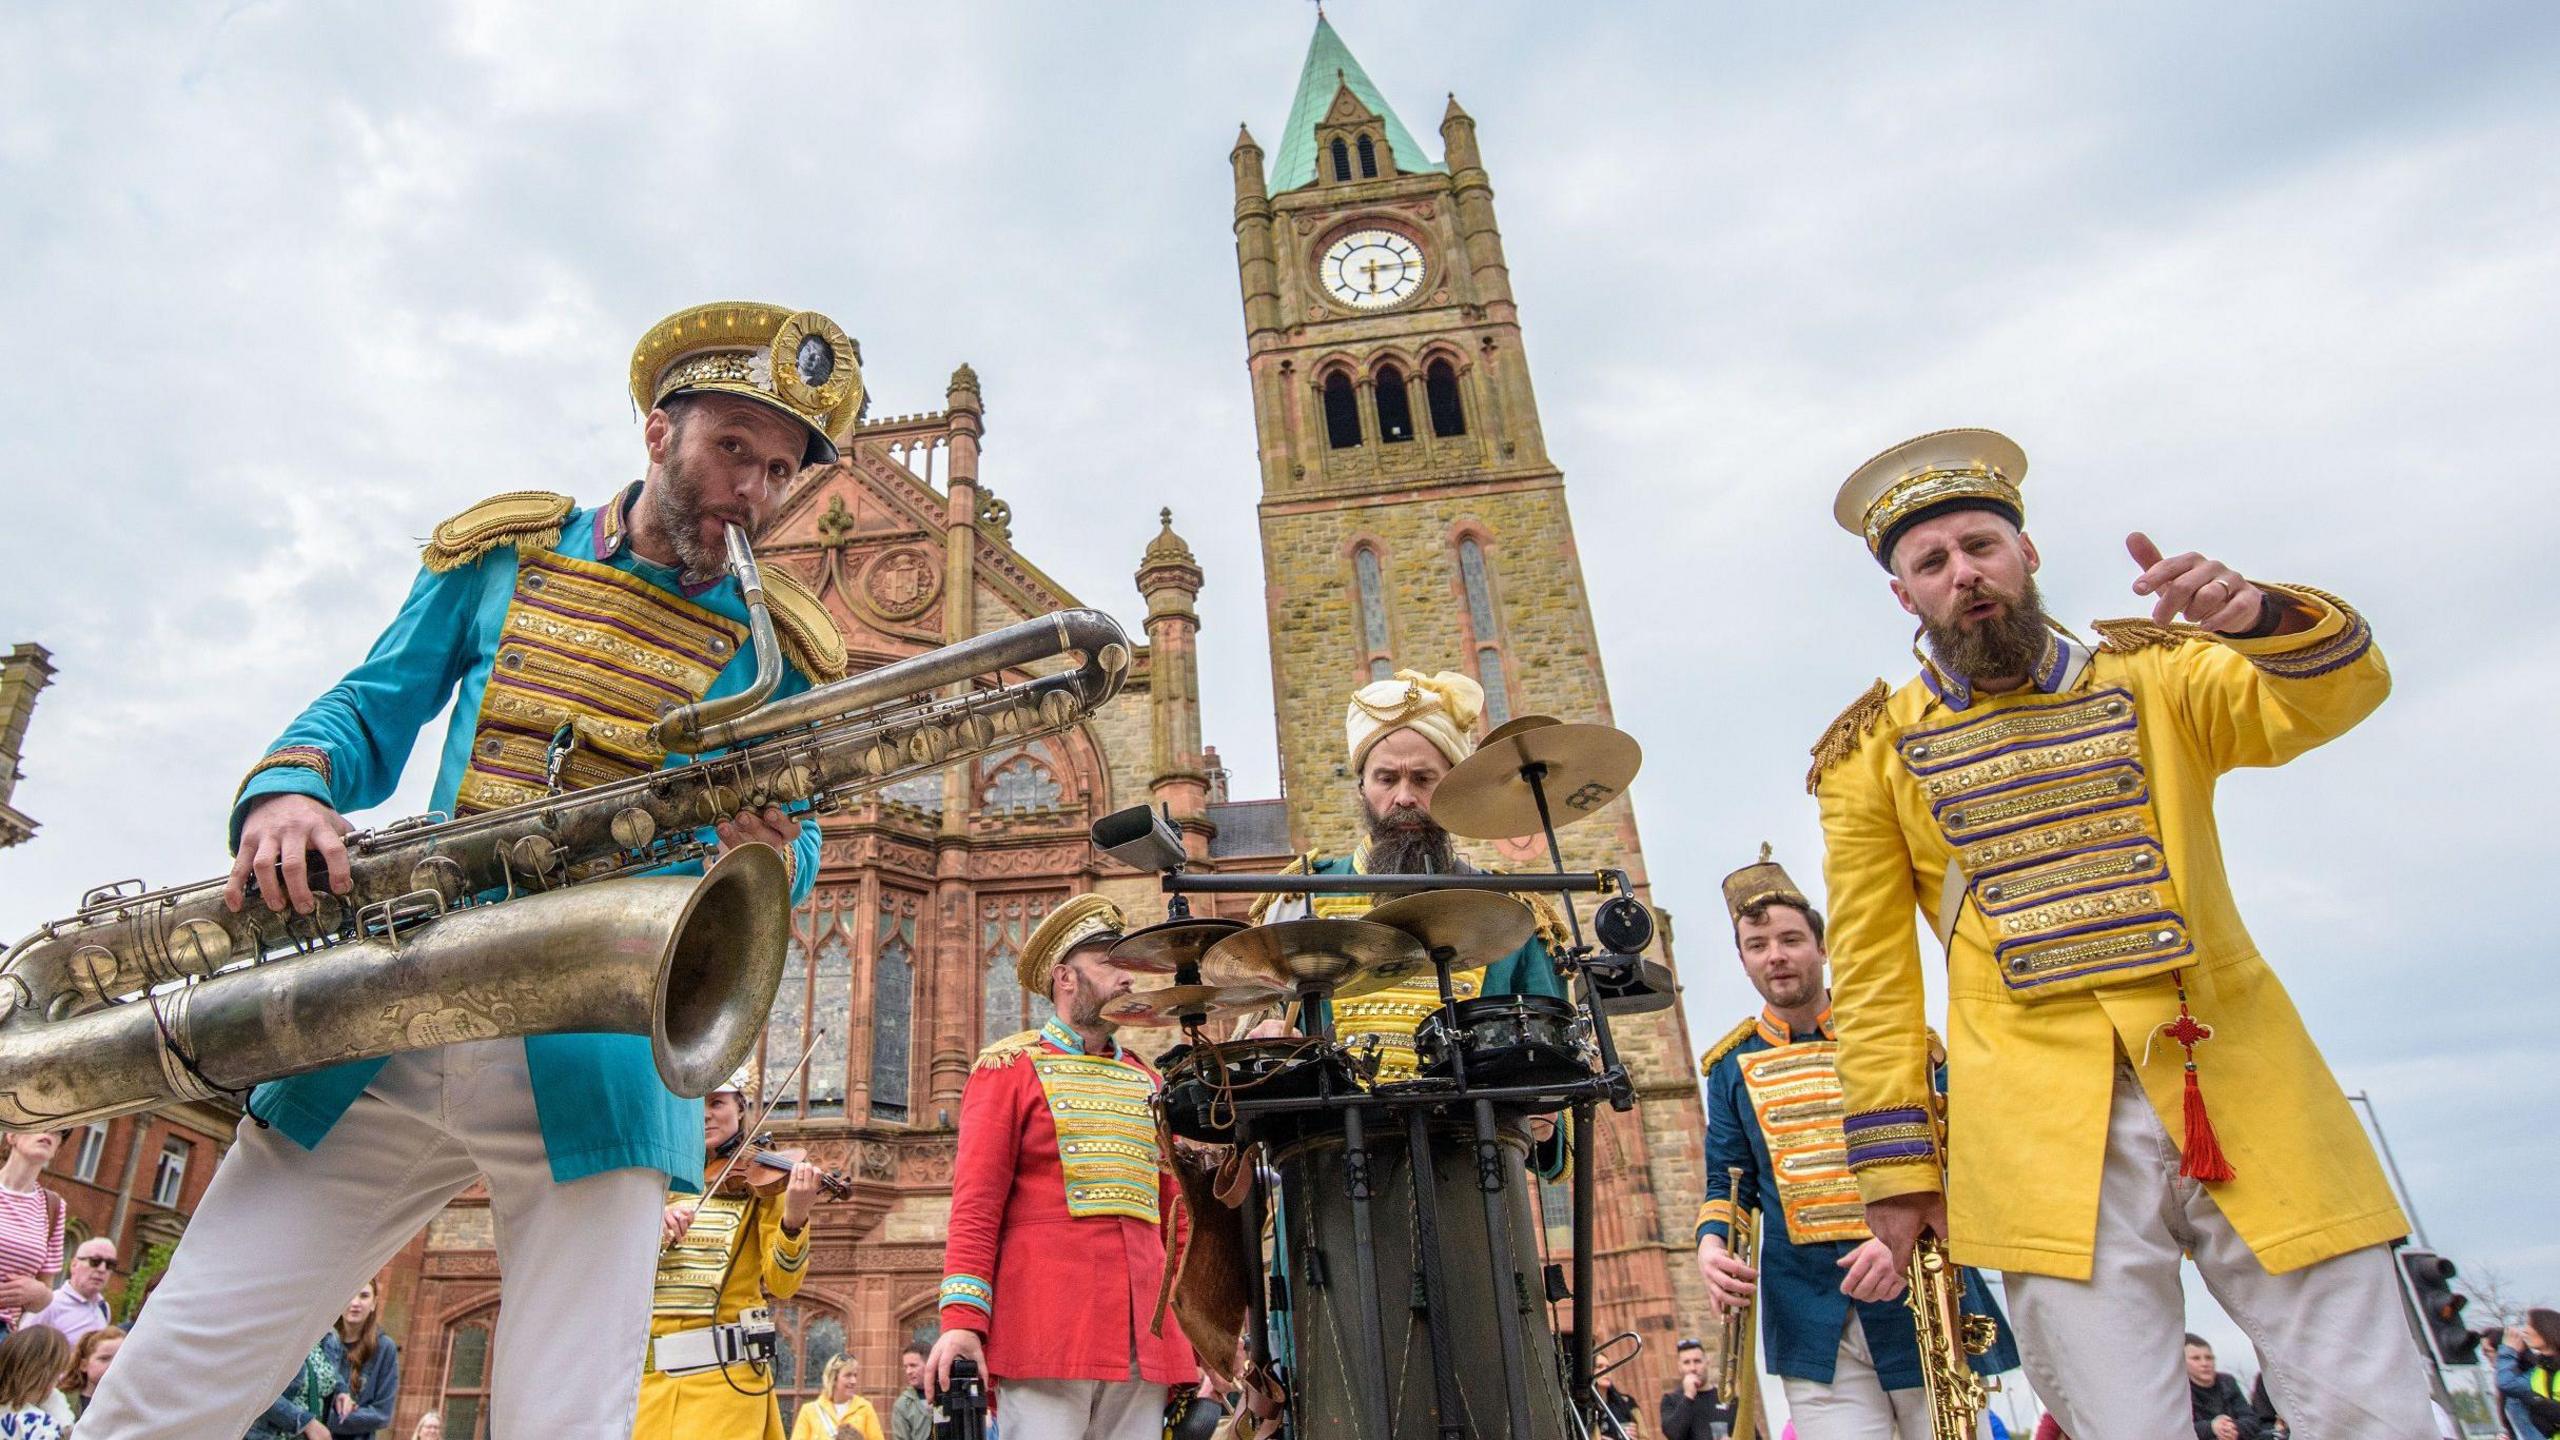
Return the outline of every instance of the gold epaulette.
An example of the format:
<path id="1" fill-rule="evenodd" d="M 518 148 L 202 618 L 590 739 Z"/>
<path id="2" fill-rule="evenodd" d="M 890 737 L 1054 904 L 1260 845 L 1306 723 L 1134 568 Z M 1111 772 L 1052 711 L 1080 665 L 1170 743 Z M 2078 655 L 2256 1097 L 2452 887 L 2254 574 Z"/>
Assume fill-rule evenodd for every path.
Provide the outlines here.
<path id="1" fill-rule="evenodd" d="M 548 551 L 558 543 L 565 518 L 576 508 L 573 498 L 552 492 L 520 491 L 501 494 L 482 501 L 438 524 L 422 550 L 422 563 L 430 572 L 443 573 L 471 563 L 503 544 Z"/>
<path id="2" fill-rule="evenodd" d="M 1715 1064 L 1734 1051 L 1757 1030 L 1757 1016 L 1742 1020 L 1721 1038 L 1702 1055 L 1699 1068 L 1702 1076 L 1711 1071 Z"/>
<path id="3" fill-rule="evenodd" d="M 849 661 L 847 646 L 833 618 L 816 593 L 794 575 L 777 565 L 763 571 L 769 613 L 790 660 L 815 683 L 824 683 L 845 677 Z"/>
<path id="4" fill-rule="evenodd" d="M 973 1072 L 1001 1068 L 1024 1055 L 1035 1052 L 1041 1039 L 1041 1032 L 1035 1029 L 1021 1031 L 991 1043 L 981 1051 L 972 1067 Z"/>
<path id="5" fill-rule="evenodd" d="M 1807 793 L 1817 793 L 1821 777 L 1830 768 L 1855 753 L 1883 713 L 1892 692 L 1885 681 L 1879 679 L 1832 721 L 1811 749 L 1812 763 L 1806 778 Z"/>
<path id="6" fill-rule="evenodd" d="M 1551 951 L 1563 951 L 1570 943 L 1570 928 L 1563 912 L 1552 897 L 1543 893 L 1524 893 L 1516 897 L 1526 902 L 1536 918 L 1536 937 L 1545 942 Z"/>
<path id="7" fill-rule="evenodd" d="M 2101 638 L 2098 648 L 2103 653 L 2128 654 L 2155 647 L 2171 647 L 2211 638 L 2201 628 L 2183 624 L 2161 625 L 2146 618 L 2122 618 L 2092 621 L 2092 627 Z"/>
<path id="8" fill-rule="evenodd" d="M 1270 907 L 1283 896 L 1277 893 L 1267 893 L 1257 897 L 1249 908 L 1248 917 L 1252 923 L 1259 924 Z M 1285 875 L 1292 874 L 1311 873 L 1317 859 L 1316 852 L 1311 851 L 1294 859 L 1278 873 Z"/>

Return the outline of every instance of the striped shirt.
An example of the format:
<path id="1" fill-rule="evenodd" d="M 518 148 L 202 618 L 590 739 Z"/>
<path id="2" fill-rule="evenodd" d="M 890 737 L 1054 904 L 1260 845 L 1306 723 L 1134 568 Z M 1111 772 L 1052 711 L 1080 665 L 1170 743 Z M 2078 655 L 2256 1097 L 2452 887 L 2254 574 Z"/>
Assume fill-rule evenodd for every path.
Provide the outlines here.
<path id="1" fill-rule="evenodd" d="M 41 1190 L 22 1192 L 0 1188 L 0 1279 L 30 1276 L 41 1278 L 60 1270 L 64 1236 L 62 1207 L 49 1201 Z M 22 1312 L 19 1307 L 0 1308 L 0 1321 L 15 1326 Z"/>

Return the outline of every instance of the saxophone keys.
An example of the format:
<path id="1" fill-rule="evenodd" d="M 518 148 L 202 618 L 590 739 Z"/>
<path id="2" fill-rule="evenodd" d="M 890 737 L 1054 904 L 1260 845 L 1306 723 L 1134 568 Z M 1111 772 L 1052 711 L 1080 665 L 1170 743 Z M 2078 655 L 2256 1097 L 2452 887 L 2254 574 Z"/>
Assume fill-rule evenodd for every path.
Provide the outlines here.
<path id="1" fill-rule="evenodd" d="M 509 850 L 511 860 L 518 870 L 532 876 L 548 876 L 560 864 L 560 849 L 549 839 L 540 835 L 526 835 L 516 840 Z"/>
<path id="2" fill-rule="evenodd" d="M 974 712 L 957 718 L 949 727 L 949 732 L 955 744 L 961 748 L 972 750 L 981 749 L 991 744 L 994 738 L 994 725 L 985 717 Z"/>
<path id="3" fill-rule="evenodd" d="M 646 846 L 655 838 L 658 825 L 647 810 L 631 805 L 616 812 L 611 821 L 610 830 L 617 844 L 626 849 L 636 850 Z"/>
<path id="4" fill-rule="evenodd" d="M 234 946 L 230 934 L 210 919 L 194 918 L 181 922 L 174 927 L 168 939 L 168 953 L 178 969 L 198 975 L 210 975 L 233 959 Z"/>
<path id="5" fill-rule="evenodd" d="M 886 775 L 899 764 L 899 751 L 884 741 L 876 741 L 861 752 L 859 762 L 865 774 L 874 777 Z"/>
<path id="6" fill-rule="evenodd" d="M 952 738 L 943 728 L 933 725 L 924 725 L 912 732 L 906 741 L 906 749 L 910 758 L 918 763 L 938 763 L 946 758 L 952 751 Z"/>
<path id="7" fill-rule="evenodd" d="M 452 858 L 442 855 L 430 855 L 419 860 L 410 868 L 409 887 L 412 891 L 432 891 L 449 903 L 458 902 L 467 892 L 467 878 L 461 865 Z"/>
<path id="8" fill-rule="evenodd" d="M 1038 711 L 1043 728 L 1062 728 L 1072 722 L 1076 716 L 1078 708 L 1074 698 L 1062 691 L 1052 690 L 1041 697 L 1038 703 Z"/>

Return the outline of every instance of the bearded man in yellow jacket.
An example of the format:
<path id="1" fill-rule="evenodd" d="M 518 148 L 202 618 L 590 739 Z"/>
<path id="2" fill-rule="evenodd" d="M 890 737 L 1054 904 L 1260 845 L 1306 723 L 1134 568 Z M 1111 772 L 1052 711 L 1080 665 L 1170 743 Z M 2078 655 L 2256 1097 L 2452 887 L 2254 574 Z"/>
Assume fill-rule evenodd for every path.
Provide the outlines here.
<path id="1" fill-rule="evenodd" d="M 1821 737 L 1811 778 L 1824 824 L 1847 1151 L 1875 1233 L 1902 1263 L 1922 1230 L 1945 1236 L 1959 1264 L 2000 1267 L 2032 1383 L 2077 1440 L 2151 1440 L 2188 1433 L 2188 1399 L 2179 1368 L 2182 1254 L 2258 1346 L 2276 1404 L 2300 1432 L 2335 1440 L 2419 1440 L 2431 1434 L 2426 1381 L 2404 1325 L 2388 1244 L 2409 1228 L 2341 1091 L 2241 920 L 2227 883 L 2212 802 L 2217 777 L 2237 767 L 2279 765 L 2348 730 L 2381 703 L 2390 679 L 2366 621 L 2340 599 L 2303 587 L 2256 583 L 2199 554 L 2164 558 L 2144 535 L 2128 539 L 2148 619 L 2099 623 L 2093 648 L 2047 620 L 2033 582 L 2040 558 L 2023 529 L 2023 452 L 1994 431 L 1953 429 L 1902 443 L 1861 467 L 1841 489 L 1834 514 L 1867 544 L 1928 641 L 1921 674 L 1894 691 L 1880 681 Z M 1946 947 L 1949 994 L 1946 1150 L 1933 1113 L 1916 908 Z"/>

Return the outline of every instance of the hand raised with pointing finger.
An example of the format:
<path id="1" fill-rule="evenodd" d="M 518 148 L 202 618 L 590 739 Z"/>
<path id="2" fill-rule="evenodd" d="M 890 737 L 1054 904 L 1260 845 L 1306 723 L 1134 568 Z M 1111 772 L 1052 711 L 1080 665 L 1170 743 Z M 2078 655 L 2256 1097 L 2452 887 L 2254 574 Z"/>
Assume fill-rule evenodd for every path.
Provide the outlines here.
<path id="1" fill-rule="evenodd" d="M 2127 537 L 2127 551 L 2141 570 L 2131 587 L 2136 595 L 2158 597 L 2151 613 L 2155 623 L 2166 624 L 2182 619 L 2207 630 L 2233 635 L 2251 630 L 2260 621 L 2266 594 L 2230 567 L 2193 552 L 2166 558 L 2146 534 L 2136 531 Z"/>

